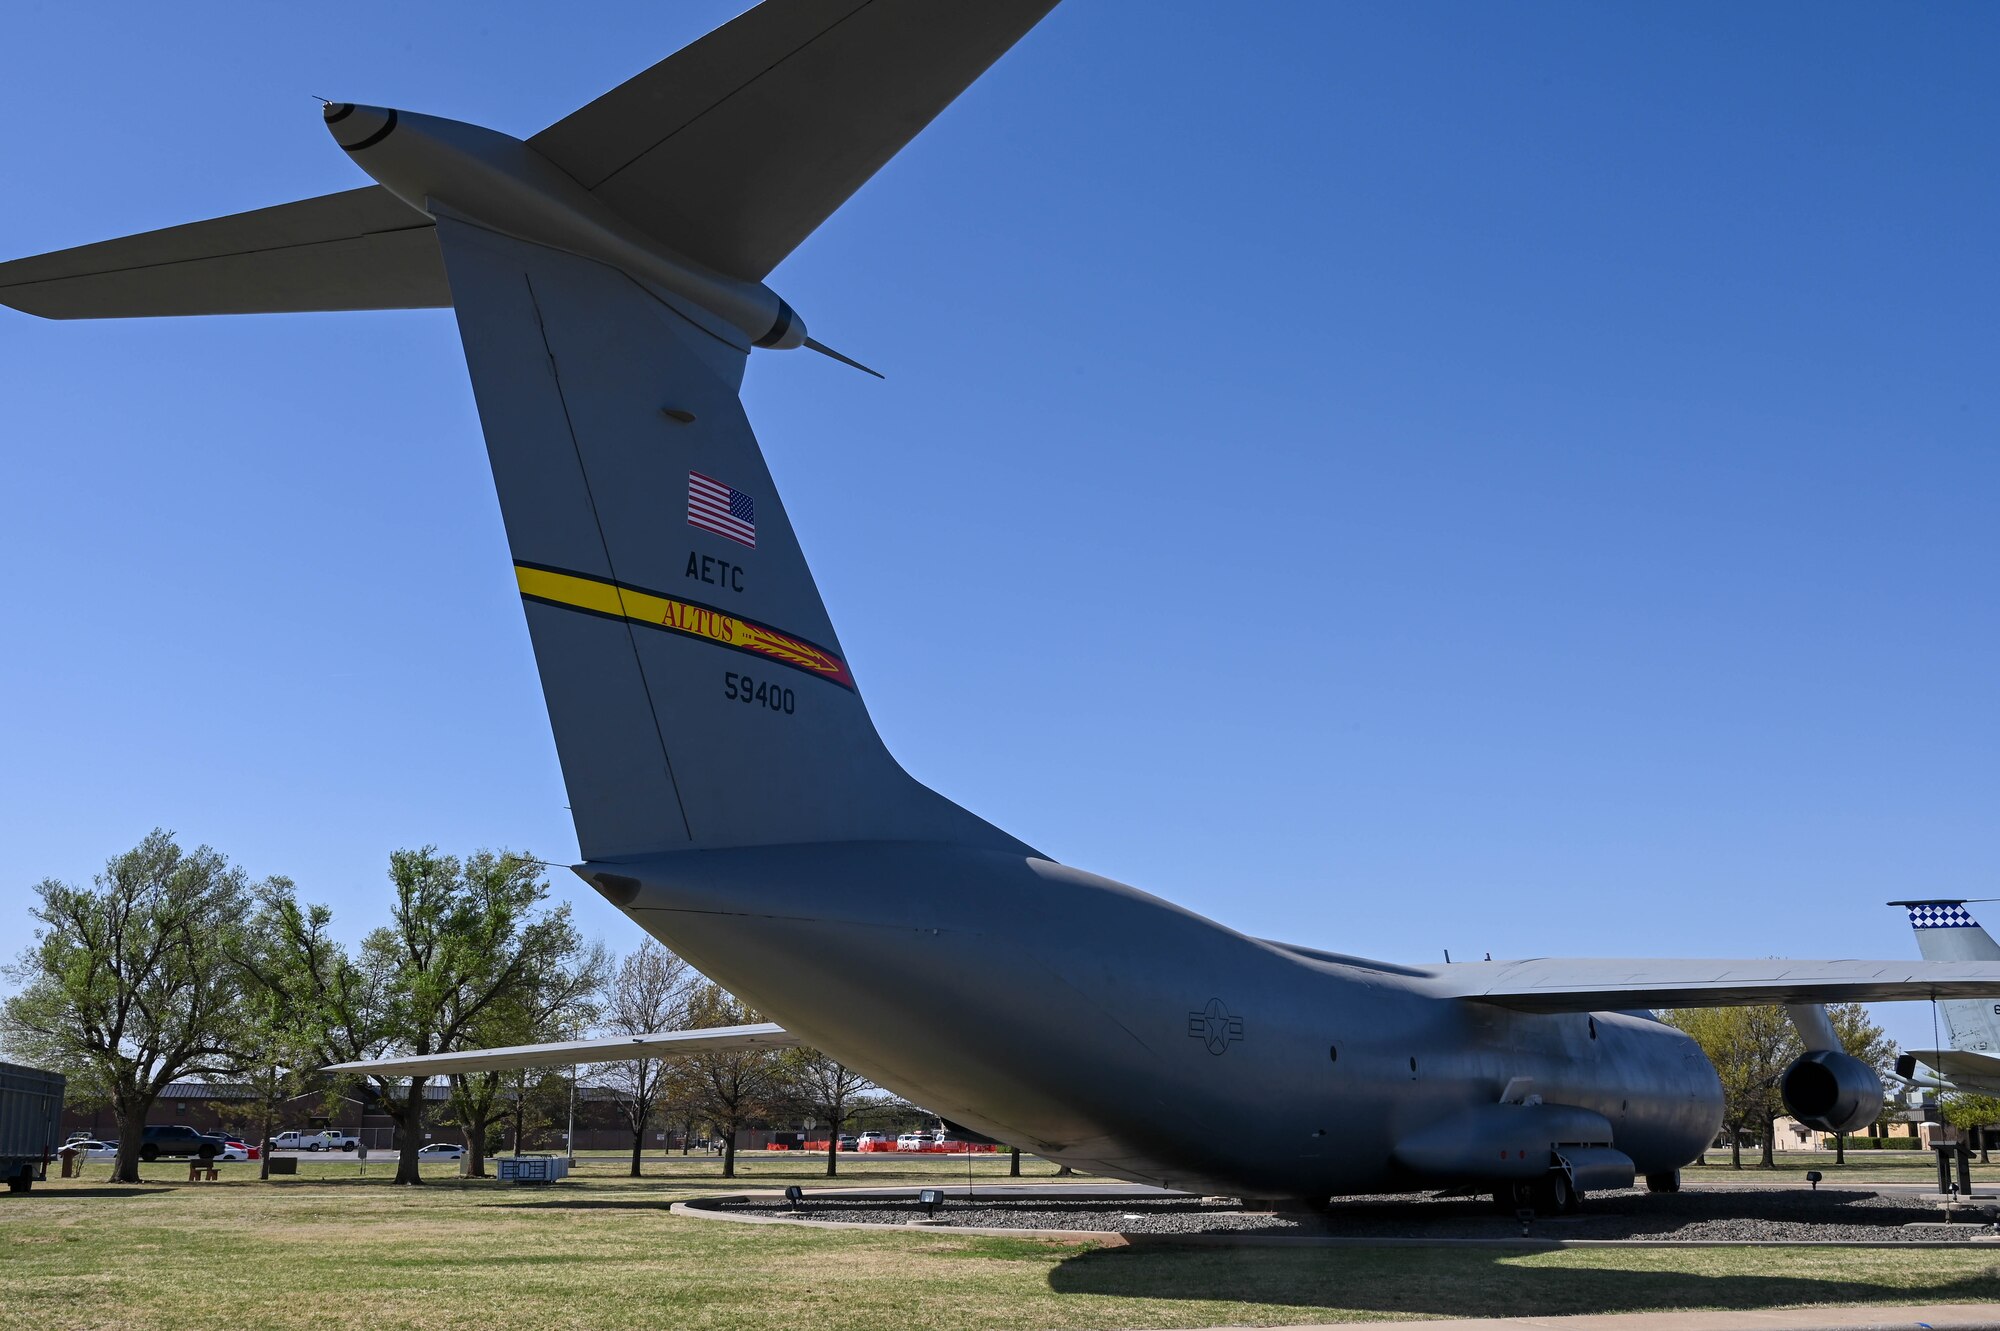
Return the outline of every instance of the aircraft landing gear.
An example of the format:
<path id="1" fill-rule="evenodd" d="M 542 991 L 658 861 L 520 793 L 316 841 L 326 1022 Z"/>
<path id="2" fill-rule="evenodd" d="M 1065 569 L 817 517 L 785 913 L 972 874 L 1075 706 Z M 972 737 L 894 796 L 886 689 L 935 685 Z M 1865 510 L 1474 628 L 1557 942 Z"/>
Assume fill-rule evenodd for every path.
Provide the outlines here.
<path id="1" fill-rule="evenodd" d="M 1554 1169 L 1533 1186 L 1536 1212 L 1546 1215 L 1567 1215 L 1576 1213 L 1580 1208 L 1580 1198 L 1567 1171 Z"/>
<path id="2" fill-rule="evenodd" d="M 1493 1194 L 1495 1208 L 1507 1216 L 1513 1216 L 1524 1210 L 1543 1216 L 1575 1214 L 1580 1208 L 1581 1200 L 1566 1170 L 1553 1170 L 1535 1182 L 1517 1182 L 1504 1185 Z"/>
<path id="3" fill-rule="evenodd" d="M 1681 1173 L 1679 1169 L 1662 1173 L 1650 1173 L 1645 1176 L 1646 1187 L 1650 1193 L 1675 1193 L 1681 1191 Z"/>

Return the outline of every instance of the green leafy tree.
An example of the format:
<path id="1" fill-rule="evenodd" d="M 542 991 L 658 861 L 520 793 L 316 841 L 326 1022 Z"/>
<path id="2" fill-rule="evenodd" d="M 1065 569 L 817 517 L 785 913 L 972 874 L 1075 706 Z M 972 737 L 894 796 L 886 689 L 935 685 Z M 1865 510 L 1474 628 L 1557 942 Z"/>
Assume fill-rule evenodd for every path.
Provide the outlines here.
<path id="1" fill-rule="evenodd" d="M 1981 1094 L 1952 1091 L 1940 1095 L 1940 1113 L 1946 1123 L 1975 1138 L 1983 1162 L 1988 1161 L 1988 1129 L 2000 1122 L 2000 1097 Z"/>
<path id="2" fill-rule="evenodd" d="M 1724 1096 L 1724 1123 L 1729 1132 L 1733 1168 L 1741 1169 L 1741 1138 L 1752 1127 L 1762 1134 L 1764 1167 L 1773 1167 L 1773 1125 L 1784 1109 L 1778 1087 L 1784 1072 L 1803 1049 L 1782 1006 L 1762 1006 L 1679 1009 L 1662 1013 L 1663 1019 L 1690 1035 L 1706 1054 L 1719 1076 Z"/>
<path id="3" fill-rule="evenodd" d="M 530 968 L 514 991 L 492 1003 L 468 1028 L 463 1043 L 469 1047 L 499 1047 L 576 1039 L 592 1022 L 599 1008 L 598 996 L 608 976 L 608 956 L 602 944 L 584 944 L 563 909 L 551 914 L 546 935 L 530 955 Z M 451 1075 L 447 1114 L 466 1131 L 466 1175 L 484 1178 L 488 1144 L 502 1120 L 514 1115 L 516 1101 L 526 1083 L 518 1073 L 490 1072 Z"/>
<path id="4" fill-rule="evenodd" d="M 1761 1167 L 1774 1168 L 1775 1121 L 1787 1112 L 1780 1092 L 1783 1074 L 1805 1049 L 1784 1007 L 1775 1005 L 1684 1009 L 1662 1013 L 1663 1019 L 1692 1036 L 1715 1067 L 1726 1099 L 1724 1122 L 1729 1131 L 1733 1167 L 1741 1168 L 1741 1136 L 1754 1129 L 1761 1139 Z M 1885 1081 L 1894 1061 L 1895 1047 L 1862 1003 L 1829 1004 L 1826 1011 L 1844 1050 L 1861 1061 Z M 1844 1143 L 1836 1140 L 1837 1162 L 1844 1163 Z"/>
<path id="5" fill-rule="evenodd" d="M 606 990 L 601 1026 L 605 1034 L 638 1036 L 682 1028 L 688 1021 L 696 973 L 680 957 L 650 937 L 621 961 Z M 663 1108 L 672 1082 L 669 1073 L 670 1059 L 644 1058 L 602 1065 L 595 1071 L 595 1080 L 617 1096 L 621 1113 L 633 1136 L 628 1176 L 640 1178 L 645 1132 Z"/>
<path id="6" fill-rule="evenodd" d="M 1844 1050 L 1868 1066 L 1883 1084 L 1885 1106 L 1892 1100 L 1895 1083 L 1893 1070 L 1897 1049 L 1882 1027 L 1872 1019 L 1865 1004 L 1855 1002 L 1828 1005 L 1826 1010 Z M 1845 1165 L 1845 1133 L 1834 1134 L 1837 1165 Z"/>
<path id="7" fill-rule="evenodd" d="M 780 1101 L 784 1087 L 778 1051 L 753 1049 L 733 1052 L 706 1052 L 686 1058 L 683 1063 L 690 1086 L 691 1102 L 723 1139 L 723 1177 L 735 1177 L 736 1133 Z M 697 1028 L 750 1024 L 760 1018 L 715 984 L 706 982 L 696 989 L 690 1008 L 690 1027 Z"/>
<path id="8" fill-rule="evenodd" d="M 463 1049 L 486 1011 L 515 1000 L 558 965 L 575 938 L 566 905 L 544 910 L 547 886 L 533 857 L 507 852 L 480 852 L 463 861 L 426 847 L 392 853 L 389 874 L 394 892 L 390 923 L 369 933 L 353 956 L 330 937 L 325 907 L 296 908 L 282 916 L 283 938 L 293 960 L 322 1062 L 333 1063 L 372 1059 L 392 1050 L 414 1056 Z M 423 1142 L 425 1078 L 372 1077 L 380 1109 L 397 1125 L 400 1147 L 396 1183 L 421 1184 L 418 1153 Z"/>
<path id="9" fill-rule="evenodd" d="M 284 944 L 286 918 L 298 912 L 295 886 L 289 879 L 273 878 L 256 889 L 257 906 L 249 927 L 238 934 L 230 957 L 242 977 L 241 1005 L 230 1052 L 231 1076 L 250 1090 L 250 1096 L 218 1112 L 221 1120 L 259 1143 L 260 1179 L 268 1179 L 278 1113 L 287 1103 L 305 1093 L 316 1078 L 317 1052 L 311 1009 L 305 1000 L 310 990 L 297 973 L 295 953 Z"/>
<path id="10" fill-rule="evenodd" d="M 208 846 L 184 852 L 169 832 L 157 829 L 133 849 L 111 859 L 88 889 L 49 879 L 37 886 L 35 940 L 8 971 L 20 988 L 0 1009 L 0 1043 L 18 1058 L 65 1072 L 82 1096 L 108 1103 L 118 1124 L 119 1148 L 112 1178 L 136 1183 L 145 1121 L 159 1094 L 174 1080 L 227 1072 L 240 1015 L 240 974 L 228 959 L 249 907 L 250 887 L 245 875 Z"/>

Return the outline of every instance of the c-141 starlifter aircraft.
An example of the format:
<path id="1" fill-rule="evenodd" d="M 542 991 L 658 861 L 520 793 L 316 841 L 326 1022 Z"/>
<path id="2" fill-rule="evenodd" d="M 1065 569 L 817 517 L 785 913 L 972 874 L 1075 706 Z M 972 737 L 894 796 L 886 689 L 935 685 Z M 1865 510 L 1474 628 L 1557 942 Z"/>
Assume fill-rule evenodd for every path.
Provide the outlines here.
<path id="1" fill-rule="evenodd" d="M 412 1075 L 803 1040 L 956 1122 L 1079 1168 L 1161 1185 L 1312 1203 L 1355 1192 L 1473 1188 L 1511 1205 L 1569 1209 L 1580 1191 L 1646 1182 L 1666 1190 L 1719 1128 L 1722 1092 L 1700 1049 L 1647 1008 L 1786 1003 L 1808 1048 L 1783 1079 L 1786 1104 L 1805 1123 L 1846 1130 L 1876 1118 L 1882 1083 L 1838 1045 L 1823 1002 L 2000 995 L 2000 962 L 1539 960 L 1405 966 L 1250 937 L 1128 886 L 1059 863 L 910 778 L 880 741 L 740 402 L 738 389 L 751 350 L 815 347 L 800 316 L 764 282 L 772 268 L 1054 5 L 1051 0 L 768 0 L 528 140 L 430 115 L 340 102 L 324 108 L 326 130 L 374 185 L 0 265 L 0 301 L 50 319 L 451 306 L 456 312 L 583 859 L 574 869 L 636 922 L 780 1024 L 398 1060 L 368 1066 Z"/>

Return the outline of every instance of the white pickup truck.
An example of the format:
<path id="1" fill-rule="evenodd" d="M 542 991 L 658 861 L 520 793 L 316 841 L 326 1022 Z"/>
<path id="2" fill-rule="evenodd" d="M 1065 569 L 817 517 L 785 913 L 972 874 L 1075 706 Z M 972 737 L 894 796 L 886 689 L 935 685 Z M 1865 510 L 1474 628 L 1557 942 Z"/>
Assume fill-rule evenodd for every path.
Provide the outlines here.
<path id="1" fill-rule="evenodd" d="M 281 1133 L 273 1139 L 272 1146 L 274 1150 L 284 1150 L 318 1152 L 329 1151 L 352 1151 L 358 1148 L 358 1138 L 352 1134 L 332 1129 L 316 1132 L 303 1132 L 292 1130 Z"/>

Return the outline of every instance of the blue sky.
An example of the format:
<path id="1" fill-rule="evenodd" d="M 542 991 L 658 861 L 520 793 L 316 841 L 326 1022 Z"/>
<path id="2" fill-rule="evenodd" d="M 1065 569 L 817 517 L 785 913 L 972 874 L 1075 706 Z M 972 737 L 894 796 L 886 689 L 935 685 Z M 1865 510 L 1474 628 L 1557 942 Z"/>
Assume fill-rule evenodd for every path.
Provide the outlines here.
<path id="1" fill-rule="evenodd" d="M 745 396 L 856 673 L 890 746 L 918 776 L 1052 854 L 1264 935 L 1399 959 L 1495 954 L 1911 956 L 1891 896 L 2000 894 L 1997 346 L 2000 88 L 1989 76 L 2000 13 L 1984 6 L 1199 3 L 1070 0 L 773 275 L 819 336 L 890 374 L 882 384 L 810 355 L 759 354 Z M 81 878 L 157 823 L 327 900 L 351 934 L 381 919 L 391 848 L 513 846 L 562 862 L 576 853 L 451 317 L 447 311 L 62 325 L 0 310 L 1 557 L 15 573 L 0 678 L 0 916 L 19 923 L 40 877 Z M 386 24 L 253 3 L 13 7 L 0 57 L 7 122 L 0 254 L 24 254 L 364 184 L 323 132 L 313 95 L 407 106 L 527 135 L 731 15 L 731 2 L 414 5 Z M 585 927 L 624 947 L 631 929 L 566 874 Z M 1888 1009 L 1896 1035 L 1927 1044 L 1928 1013 Z"/>

